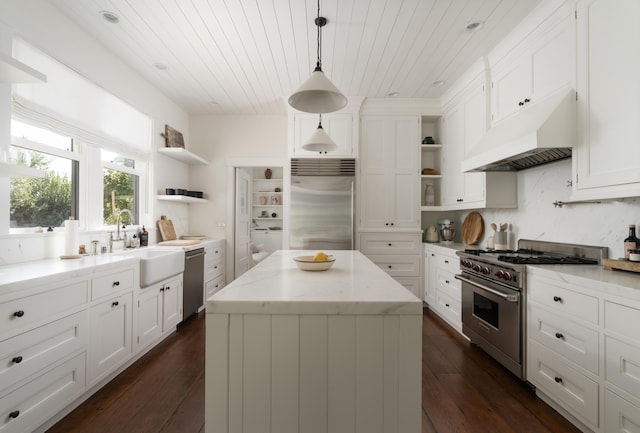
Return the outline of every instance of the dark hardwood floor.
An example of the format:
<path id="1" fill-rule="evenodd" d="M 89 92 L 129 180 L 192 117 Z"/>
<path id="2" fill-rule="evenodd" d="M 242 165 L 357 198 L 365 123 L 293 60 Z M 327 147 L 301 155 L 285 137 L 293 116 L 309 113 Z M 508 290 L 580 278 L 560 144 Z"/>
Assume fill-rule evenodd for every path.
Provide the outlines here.
<path id="1" fill-rule="evenodd" d="M 423 394 L 422 433 L 479 432 L 547 433 L 580 432 L 576 428 L 537 397 L 528 385 L 518 380 L 486 354 L 470 344 L 426 308 L 423 320 L 423 359 L 422 390 Z M 183 324 L 178 330 L 50 429 L 48 433 L 157 432 L 204 433 L 204 367 L 205 321 L 202 313 Z"/>

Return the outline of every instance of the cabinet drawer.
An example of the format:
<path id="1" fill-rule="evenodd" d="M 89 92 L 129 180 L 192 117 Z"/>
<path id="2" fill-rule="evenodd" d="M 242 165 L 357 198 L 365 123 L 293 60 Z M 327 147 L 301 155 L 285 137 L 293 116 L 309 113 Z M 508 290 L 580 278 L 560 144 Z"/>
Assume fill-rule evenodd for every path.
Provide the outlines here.
<path id="1" fill-rule="evenodd" d="M 596 330 L 590 329 L 540 308 L 532 307 L 529 310 L 529 336 L 564 357 L 597 375 L 599 374 L 599 334 Z"/>
<path id="2" fill-rule="evenodd" d="M 605 397 L 605 432 L 610 433 L 619 433 L 640 432 L 640 407 L 633 404 L 615 394 L 609 390 L 606 390 Z"/>
<path id="3" fill-rule="evenodd" d="M 133 288 L 134 282 L 134 270 L 130 268 L 115 272 L 110 273 L 101 277 L 94 278 L 92 281 L 92 294 L 91 299 L 94 300 L 119 292 Z"/>
<path id="4" fill-rule="evenodd" d="M 607 301 L 605 301 L 604 310 L 604 325 L 606 329 L 634 339 L 640 342 L 640 319 L 640 310 L 635 308 L 630 307 Z"/>
<path id="5" fill-rule="evenodd" d="M 552 309 L 555 314 L 562 316 L 569 316 L 595 324 L 599 324 L 598 313 L 598 299 L 594 297 L 567 289 L 552 281 L 546 279 L 536 278 L 529 278 L 527 286 L 528 299 L 534 301 L 538 302 Z"/>
<path id="6" fill-rule="evenodd" d="M 88 281 L 81 281 L 76 283 L 62 286 L 55 286 L 42 292 L 22 298 L 0 303 L 0 341 L 17 334 L 31 329 L 61 317 L 84 305 L 88 302 Z"/>
<path id="7" fill-rule="evenodd" d="M 533 384 L 551 396 L 559 404 L 581 420 L 596 429 L 599 424 L 599 402 L 598 398 L 599 384 L 575 370 L 565 361 L 556 354 L 534 340 L 529 340 L 528 347 L 527 379 Z"/>
<path id="8" fill-rule="evenodd" d="M 220 277 L 205 282 L 205 301 L 214 294 L 224 287 L 224 276 L 218 276 Z"/>
<path id="9" fill-rule="evenodd" d="M 605 376 L 606 380 L 616 385 L 639 399 L 640 399 L 640 346 L 626 343 L 609 336 L 605 336 Z"/>
<path id="10" fill-rule="evenodd" d="M 87 338 L 87 315 L 85 310 L 6 340 L 0 343 L 0 391 L 7 388 L 85 346 Z"/>
<path id="11" fill-rule="evenodd" d="M 436 269 L 437 286 L 437 290 L 442 291 L 448 294 L 452 298 L 460 300 L 461 298 L 461 282 L 454 278 L 454 274 L 450 272 L 440 269 Z"/>
<path id="12" fill-rule="evenodd" d="M 205 263 L 204 274 L 204 282 L 218 277 L 224 272 L 224 268 L 221 260 L 218 260 L 209 264 Z"/>
<path id="13" fill-rule="evenodd" d="M 367 257 L 390 275 L 396 277 L 419 277 L 420 273 L 420 255 L 372 255 Z"/>
<path id="14" fill-rule="evenodd" d="M 460 328 L 461 324 L 461 305 L 460 300 L 447 295 L 441 291 L 438 291 L 436 295 L 436 308 L 439 313 L 443 316 L 443 318 L 456 326 L 454 327 Z"/>
<path id="15" fill-rule="evenodd" d="M 453 274 L 454 274 L 459 272 L 459 258 L 456 256 L 451 256 L 440 254 L 435 254 L 435 260 L 437 268 L 443 269 Z"/>
<path id="16" fill-rule="evenodd" d="M 362 233 L 360 239 L 360 249 L 362 253 L 366 255 L 385 254 L 402 254 L 421 255 L 421 235 L 408 233 Z"/>
<path id="17" fill-rule="evenodd" d="M 209 264 L 216 262 L 222 262 L 224 250 L 221 243 L 221 245 L 218 245 L 205 248 L 205 268 Z"/>
<path id="18" fill-rule="evenodd" d="M 52 369 L 44 371 L 27 383 L 23 384 L 12 392 L 0 397 L 0 432 L 7 433 L 28 432 L 32 431 L 67 405 L 84 390 L 86 381 L 85 366 L 86 351 Z"/>

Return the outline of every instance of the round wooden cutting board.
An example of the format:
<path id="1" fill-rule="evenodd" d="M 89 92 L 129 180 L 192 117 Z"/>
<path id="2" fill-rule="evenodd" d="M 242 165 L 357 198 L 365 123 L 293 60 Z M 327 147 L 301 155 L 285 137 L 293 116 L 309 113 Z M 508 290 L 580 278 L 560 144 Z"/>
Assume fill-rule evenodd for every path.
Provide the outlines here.
<path id="1" fill-rule="evenodd" d="M 479 242 L 484 232 L 484 222 L 482 217 L 480 213 L 474 211 L 469 214 L 465 219 L 462 226 L 462 238 L 464 243 L 468 245 L 473 245 Z"/>

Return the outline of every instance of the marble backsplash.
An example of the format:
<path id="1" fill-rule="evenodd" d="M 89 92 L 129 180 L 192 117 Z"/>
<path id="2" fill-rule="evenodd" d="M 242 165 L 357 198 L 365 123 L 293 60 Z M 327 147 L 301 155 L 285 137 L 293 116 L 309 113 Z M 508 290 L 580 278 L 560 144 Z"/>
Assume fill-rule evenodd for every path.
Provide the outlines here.
<path id="1" fill-rule="evenodd" d="M 509 227 L 509 243 L 511 248 L 515 248 L 519 238 L 609 247 L 609 258 L 617 258 L 623 255 L 623 240 L 627 237 L 629 224 L 640 225 L 640 198 L 633 198 L 605 201 L 598 204 L 588 204 L 568 205 L 561 208 L 552 205 L 557 200 L 566 201 L 570 200 L 571 188 L 567 183 L 571 178 L 571 160 L 566 160 L 518 172 L 517 178 L 518 208 L 509 210 L 484 209 L 479 211 L 482 215 L 485 222 L 485 233 L 479 245 L 485 249 L 488 237 L 494 235 L 489 223 L 507 223 Z M 456 224 L 459 229 L 469 211 L 456 213 Z"/>

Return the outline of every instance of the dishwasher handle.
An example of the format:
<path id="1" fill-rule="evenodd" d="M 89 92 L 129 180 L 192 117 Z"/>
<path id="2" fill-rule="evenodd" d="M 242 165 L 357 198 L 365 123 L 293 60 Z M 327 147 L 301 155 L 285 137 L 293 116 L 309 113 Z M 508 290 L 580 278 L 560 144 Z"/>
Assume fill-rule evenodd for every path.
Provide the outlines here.
<path id="1" fill-rule="evenodd" d="M 205 253 L 204 252 L 200 252 L 195 254 L 189 255 L 185 255 L 185 259 L 188 260 L 200 257 L 205 255 Z"/>

